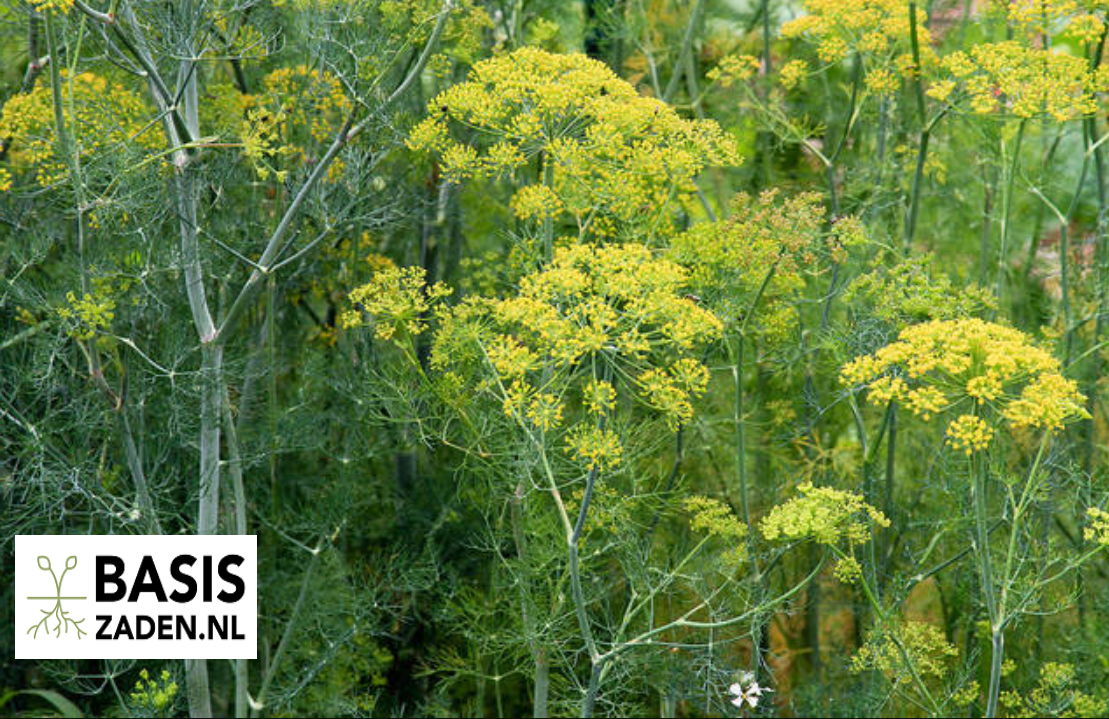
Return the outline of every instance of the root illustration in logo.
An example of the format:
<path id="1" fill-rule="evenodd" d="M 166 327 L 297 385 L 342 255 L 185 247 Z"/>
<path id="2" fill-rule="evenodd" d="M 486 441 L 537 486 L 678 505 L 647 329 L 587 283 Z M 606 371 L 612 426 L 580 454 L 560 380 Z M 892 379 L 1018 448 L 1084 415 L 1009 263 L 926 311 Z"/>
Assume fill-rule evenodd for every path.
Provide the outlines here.
<path id="1" fill-rule="evenodd" d="M 39 568 L 50 573 L 54 581 L 56 590 L 55 596 L 49 596 L 27 597 L 28 600 L 43 600 L 55 602 L 51 609 L 38 609 L 44 616 L 28 629 L 26 633 L 33 633 L 33 638 L 37 638 L 38 631 L 42 629 L 47 637 L 52 631 L 59 639 L 63 631 L 68 634 L 71 626 L 77 633 L 79 639 L 86 634 L 79 626 L 85 619 L 73 619 L 63 607 L 63 601 L 87 599 L 82 596 L 62 596 L 62 587 L 66 574 L 77 566 L 77 557 L 75 555 L 67 557 L 61 577 L 57 576 L 52 568 L 49 557 L 39 555 L 37 562 Z M 54 621 L 54 626 L 51 630 L 51 621 L 52 617 Z"/>

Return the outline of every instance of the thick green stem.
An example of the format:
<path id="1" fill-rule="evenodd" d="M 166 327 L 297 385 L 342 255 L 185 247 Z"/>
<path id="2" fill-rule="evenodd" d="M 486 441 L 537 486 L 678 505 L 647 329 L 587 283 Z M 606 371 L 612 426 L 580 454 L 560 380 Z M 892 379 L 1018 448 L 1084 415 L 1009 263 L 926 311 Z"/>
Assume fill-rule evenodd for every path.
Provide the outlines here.
<path id="1" fill-rule="evenodd" d="M 534 658 L 535 671 L 533 709 L 533 716 L 537 718 L 544 718 L 549 716 L 548 703 L 550 676 L 550 662 L 545 648 L 540 648 Z"/>
<path id="2" fill-rule="evenodd" d="M 904 237 L 903 252 L 908 253 L 914 241 L 919 211 L 919 203 L 924 174 L 924 170 L 930 139 L 932 124 L 927 122 L 926 107 L 924 98 L 917 18 L 917 7 L 915 2 L 909 2 L 910 37 L 913 65 L 914 93 L 921 133 L 910 198 L 909 210 L 907 214 Z"/>
<path id="3" fill-rule="evenodd" d="M 581 713 L 581 717 L 586 718 L 594 716 L 596 698 L 598 694 L 602 673 L 607 661 L 598 658 L 593 661 L 590 678 L 585 697 L 582 704 Z"/>
<path id="4" fill-rule="evenodd" d="M 930 130 L 924 129 L 921 134 L 911 190 L 909 211 L 907 215 L 903 248 L 905 255 L 910 252 L 915 235 L 919 210 L 919 203 L 924 174 L 924 170 L 930 139 Z"/>
<path id="5" fill-rule="evenodd" d="M 572 532 L 568 538 L 569 566 L 572 592 L 575 606 L 575 611 L 581 632 L 591 659 L 596 662 L 599 655 L 592 633 L 581 583 L 579 560 L 579 545 L 599 470 L 593 468 L 588 473 L 582 502 L 577 519 Z"/>
<path id="6" fill-rule="evenodd" d="M 1104 149 L 1103 144 L 1096 144 L 1098 128 L 1096 115 L 1089 115 L 1085 120 L 1084 125 L 1087 142 L 1093 145 L 1098 211 L 1094 248 L 1095 306 L 1096 316 L 1091 346 L 1099 347 L 1109 315 L 1109 252 L 1106 226 L 1109 221 L 1109 203 L 1107 203 Z M 1088 474 L 1091 470 L 1093 461 L 1097 406 L 1097 382 L 1101 374 L 1101 354 L 1096 351 L 1090 359 L 1084 387 L 1087 398 L 1087 410 L 1089 417 L 1085 422 L 1083 468 Z M 1093 66 L 1097 67 L 1101 62 L 1107 35 L 1103 33 L 1094 56 Z"/>
<path id="7" fill-rule="evenodd" d="M 987 697 L 986 719 L 995 718 L 999 693 L 1001 666 L 1003 658 L 1003 639 L 1000 634 L 1002 630 L 995 593 L 995 587 L 989 547 L 989 533 L 987 525 L 987 480 L 984 460 L 976 454 L 972 459 L 974 479 L 974 502 L 977 556 L 979 567 L 979 577 L 984 595 L 991 629 L 992 647 L 990 678 Z"/>
<path id="8" fill-rule="evenodd" d="M 1014 186 L 1027 119 L 1020 122 L 1005 180 L 1002 208 L 1001 227 L 1001 236 L 998 257 L 998 265 L 996 281 L 996 295 L 999 301 L 1003 298 L 1005 282 L 1005 263 L 1008 250 L 1008 241 L 1010 233 L 1010 216 Z"/>

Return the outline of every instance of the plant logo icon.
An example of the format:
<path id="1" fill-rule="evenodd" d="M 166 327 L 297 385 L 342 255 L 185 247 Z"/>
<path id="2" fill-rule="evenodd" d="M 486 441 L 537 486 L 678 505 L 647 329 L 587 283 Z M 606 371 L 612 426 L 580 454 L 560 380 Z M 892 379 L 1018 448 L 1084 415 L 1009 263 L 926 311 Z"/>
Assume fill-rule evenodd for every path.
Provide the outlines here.
<path id="1" fill-rule="evenodd" d="M 74 601 L 87 599 L 82 596 L 62 596 L 62 587 L 66 574 L 77 566 L 77 558 L 74 554 L 67 558 L 61 576 L 57 576 L 52 568 L 49 557 L 40 555 L 37 559 L 38 566 L 41 570 L 50 572 L 55 584 L 56 591 L 55 596 L 45 596 L 27 597 L 28 600 L 45 600 L 55 602 L 52 608 L 39 610 L 44 616 L 27 630 L 28 635 L 32 633 L 33 638 L 37 638 L 38 631 L 42 629 L 47 637 L 53 631 L 56 637 L 60 637 L 63 630 L 68 634 L 71 625 L 76 631 L 79 639 L 87 633 L 79 627 L 84 619 L 76 620 L 70 617 L 68 612 L 63 609 L 63 601 Z M 52 631 L 50 624 L 52 616 L 56 622 Z"/>

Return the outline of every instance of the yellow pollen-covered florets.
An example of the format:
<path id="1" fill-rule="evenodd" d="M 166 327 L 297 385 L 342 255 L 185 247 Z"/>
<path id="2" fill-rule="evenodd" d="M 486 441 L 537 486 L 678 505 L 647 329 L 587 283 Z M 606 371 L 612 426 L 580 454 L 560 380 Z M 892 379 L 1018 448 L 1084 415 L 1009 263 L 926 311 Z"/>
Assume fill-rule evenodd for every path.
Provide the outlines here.
<path id="1" fill-rule="evenodd" d="M 849 545 L 861 544 L 869 538 L 868 520 L 882 527 L 889 526 L 889 520 L 878 510 L 870 506 L 857 494 L 828 487 L 816 487 L 806 481 L 798 487 L 799 496 L 773 508 L 760 524 L 760 528 L 766 540 L 798 541 L 811 539 L 820 544 L 833 545 L 843 540 Z"/>
<path id="2" fill-rule="evenodd" d="M 1087 515 L 1089 523 L 1084 530 L 1084 538 L 1088 541 L 1093 542 L 1100 545 L 1109 546 L 1109 512 L 1099 508 L 1091 507 L 1087 511 Z"/>
<path id="3" fill-rule="evenodd" d="M 951 422 L 947 429 L 947 435 L 951 442 L 954 449 L 964 451 L 968 456 L 987 447 L 992 439 L 994 431 L 983 419 L 974 415 L 964 414 Z"/>
<path id="4" fill-rule="evenodd" d="M 355 309 L 347 311 L 342 318 L 342 324 L 346 327 L 353 327 L 362 324 L 363 313 L 372 317 L 375 323 L 375 334 L 380 339 L 386 340 L 420 334 L 426 329 L 427 323 L 426 315 L 435 302 L 451 294 L 451 290 L 440 282 L 428 286 L 425 279 L 426 273 L 422 267 L 391 267 L 375 274 L 369 283 L 357 288 L 350 293 L 350 300 Z"/>
<path id="5" fill-rule="evenodd" d="M 666 208 L 691 199 L 696 192 L 694 179 L 706 166 L 738 164 L 735 142 L 712 120 L 688 120 L 659 99 L 644 97 L 603 63 L 580 54 L 556 54 L 532 47 L 525 47 L 475 63 L 469 79 L 447 88 L 428 103 L 428 116 L 409 134 L 408 147 L 436 155 L 448 181 L 502 177 L 536 158 L 541 166 L 542 184 L 517 189 L 511 203 L 514 213 L 523 220 L 543 221 L 566 215 L 588 225 L 597 237 L 613 233 L 618 226 L 622 232 L 666 230 L 674 222 Z M 751 66 L 739 61 L 734 71 Z"/>
<path id="6" fill-rule="evenodd" d="M 1088 116 L 1096 111 L 1098 93 L 1109 87 L 1109 81 L 1104 72 L 1092 71 L 1084 58 L 1030 46 L 1015 39 L 1000 42 L 979 44 L 971 47 L 968 52 L 957 51 L 944 57 L 943 65 L 949 76 L 945 82 L 955 83 L 965 91 L 974 112 L 982 114 L 1004 111 L 1020 118 L 1046 116 L 1060 122 Z"/>
<path id="7" fill-rule="evenodd" d="M 582 462 L 588 470 L 605 471 L 612 469 L 618 465 L 622 458 L 623 448 L 617 435 L 610 430 L 592 426 L 578 425 L 569 434 L 567 441 L 567 451 L 573 458 Z"/>
<path id="8" fill-rule="evenodd" d="M 972 318 L 955 320 L 935 320 L 911 326 L 902 331 L 897 340 L 870 355 L 861 356 L 843 367 L 840 378 L 846 385 L 867 387 L 871 403 L 899 401 L 925 419 L 967 400 L 981 409 L 973 415 L 965 414 L 950 424 L 948 434 L 956 448 L 971 452 L 986 447 L 994 435 L 990 417 L 1007 420 L 1014 428 L 1029 427 L 1058 431 L 1067 420 L 1088 416 L 1076 382 L 1063 378 L 1059 361 L 1044 349 L 1037 347 L 1025 333 L 1009 327 Z"/>

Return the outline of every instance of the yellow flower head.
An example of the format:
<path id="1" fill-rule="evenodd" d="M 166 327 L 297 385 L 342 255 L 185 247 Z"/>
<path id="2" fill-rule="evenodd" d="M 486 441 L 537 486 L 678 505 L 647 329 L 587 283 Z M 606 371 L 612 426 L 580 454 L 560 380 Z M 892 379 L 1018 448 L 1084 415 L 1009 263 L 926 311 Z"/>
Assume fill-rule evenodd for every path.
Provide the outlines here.
<path id="1" fill-rule="evenodd" d="M 1102 509 L 1094 507 L 1090 507 L 1087 511 L 1087 515 L 1089 522 L 1084 531 L 1084 538 L 1088 541 L 1104 546 L 1109 546 L 1109 513 Z"/>
<path id="2" fill-rule="evenodd" d="M 916 621 L 903 621 L 891 627 L 878 627 L 872 631 L 859 651 L 852 659 L 852 671 L 859 672 L 875 669 L 884 673 L 895 683 L 911 681 L 911 676 L 904 664 L 906 654 L 918 675 L 938 679 L 946 678 L 951 660 L 959 655 L 957 649 L 947 641 L 942 629 L 928 623 Z"/>
<path id="3" fill-rule="evenodd" d="M 527 185 L 512 199 L 513 210 L 520 219 L 542 221 L 566 214 L 581 221 L 590 216 L 590 231 L 600 237 L 613 230 L 615 220 L 622 231 L 661 231 L 671 227 L 674 201 L 687 202 L 697 190 L 693 180 L 706 166 L 736 164 L 738 159 L 734 142 L 714 121 L 686 120 L 662 101 L 642 96 L 603 63 L 579 54 L 554 54 L 531 46 L 475 63 L 468 81 L 455 84 L 430 101 L 427 116 L 409 135 L 408 147 L 438 156 L 446 178 L 454 183 L 473 178 L 498 178 L 541 156 L 543 186 Z"/>
<path id="4" fill-rule="evenodd" d="M 961 87 L 969 99 L 972 110 L 979 114 L 1004 112 L 1024 119 L 1045 116 L 1060 122 L 1086 117 L 1097 110 L 1097 94 L 1109 88 L 1104 73 L 1093 72 L 1084 58 L 1029 45 L 1017 40 L 972 45 L 968 52 L 958 51 L 947 55 L 942 63 L 949 77 L 932 87 L 945 99 L 956 86 Z"/>
<path id="5" fill-rule="evenodd" d="M 362 324 L 364 314 L 372 317 L 375 323 L 375 334 L 379 339 L 387 340 L 421 334 L 426 328 L 428 311 L 440 300 L 451 294 L 451 290 L 441 283 L 427 285 L 423 267 L 394 267 L 387 268 L 375 274 L 369 283 L 357 288 L 350 293 L 350 300 L 355 309 L 343 313 L 342 324 L 346 327 L 353 327 Z"/>
<path id="6" fill-rule="evenodd" d="M 994 431 L 982 418 L 973 415 L 965 414 L 948 424 L 947 435 L 951 442 L 954 449 L 964 451 L 968 456 L 987 447 L 992 439 Z"/>
<path id="7" fill-rule="evenodd" d="M 878 510 L 865 503 L 860 495 L 828 487 L 816 487 L 806 481 L 798 487 L 799 496 L 773 508 L 760 524 L 760 528 L 765 538 L 770 541 L 792 541 L 813 540 L 820 544 L 831 545 L 844 541 L 850 546 L 865 543 L 869 537 L 868 521 L 883 527 L 889 526 L 889 520 Z"/>
<path id="8" fill-rule="evenodd" d="M 742 193 L 733 200 L 730 216 L 725 220 L 695 225 L 672 241 L 668 256 L 688 269 L 690 277 L 689 288 L 704 304 L 732 323 L 742 322 L 753 301 L 759 296 L 757 320 L 749 325 L 777 338 L 786 334 L 795 315 L 791 301 L 797 291 L 804 287 L 804 271 L 816 265 L 820 256 L 842 250 L 839 232 L 828 236 L 824 230 L 824 206 L 820 197 L 809 192 L 786 198 L 776 191 L 767 191 L 755 198 Z M 770 281 L 764 288 L 763 283 L 771 269 Z M 849 222 L 844 222 L 843 229 L 848 229 Z"/>
<path id="9" fill-rule="evenodd" d="M 596 415 L 603 415 L 609 413 L 615 408 L 616 396 L 615 388 L 607 381 L 594 379 L 586 383 L 583 389 L 583 395 L 585 406 L 590 413 Z"/>
<path id="10" fill-rule="evenodd" d="M 605 471 L 610 470 L 618 466 L 622 458 L 623 448 L 617 435 L 610 430 L 599 428 L 595 426 L 578 425 L 568 434 L 566 451 L 572 458 L 581 462 L 589 470 Z"/>
<path id="11" fill-rule="evenodd" d="M 910 29 L 909 6 L 904 0 L 803 0 L 802 5 L 808 14 L 782 24 L 781 33 L 786 38 L 803 37 L 815 43 L 820 57 L 824 62 L 835 62 L 857 52 L 886 59 L 893 54 L 909 52 L 910 46 Z M 932 62 L 931 37 L 926 26 L 927 14 L 923 7 L 917 6 L 917 38 L 923 62 Z"/>
<path id="12" fill-rule="evenodd" d="M 1012 426 L 1058 430 L 1070 419 L 1088 416 L 1076 383 L 1063 377 L 1059 361 L 1046 351 L 1034 345 L 1026 334 L 1012 328 L 972 318 L 955 320 L 934 320 L 905 328 L 897 340 L 871 355 L 861 356 L 843 367 L 840 378 L 844 384 L 869 388 L 871 403 L 898 400 L 925 419 L 967 401 L 981 410 L 973 414 L 965 413 L 949 425 L 948 434 L 955 448 L 970 452 L 987 447 L 994 433 L 985 419 L 990 416 L 1006 419 Z"/>
<path id="13" fill-rule="evenodd" d="M 126 151 L 148 152 L 165 147 L 162 133 L 148 129 L 152 114 L 145 105 L 140 94 L 97 74 L 86 72 L 72 75 L 63 70 L 62 75 L 65 92 L 63 114 L 68 132 L 78 139 L 87 179 L 96 169 L 96 161 L 127 157 Z M 35 181 L 42 187 L 51 186 L 65 178 L 68 171 L 65 158 L 57 153 L 56 130 L 51 86 L 41 83 L 30 92 L 13 94 L 0 110 L 0 137 L 10 140 L 9 159 L 12 174 L 33 173 Z M 7 172 L 0 169 L 0 191 L 6 183 Z"/>
<path id="14" fill-rule="evenodd" d="M 592 468 L 609 468 L 621 461 L 620 443 L 613 431 L 596 429 L 597 420 L 610 417 L 617 407 L 615 377 L 626 383 L 627 390 L 676 428 L 693 415 L 693 401 L 705 392 L 710 374 L 701 359 L 705 345 L 721 337 L 722 325 L 715 315 L 686 296 L 686 270 L 668 259 L 656 257 L 648 247 L 631 243 L 596 246 L 586 244 L 557 247 L 550 264 L 521 278 L 516 293 L 504 298 L 471 298 L 436 313 L 440 325 L 432 341 L 431 365 L 434 370 L 447 370 L 468 378 L 479 391 L 492 393 L 507 415 L 526 429 L 554 430 L 563 423 L 563 396 L 581 397 L 581 407 L 590 418 L 566 434 L 567 452 Z M 358 295 L 367 310 L 420 330 L 428 307 L 418 283 L 410 288 L 408 275 L 391 273 Z"/>

